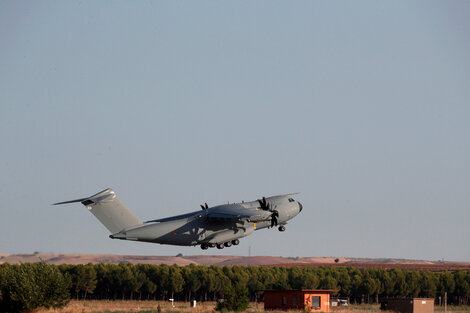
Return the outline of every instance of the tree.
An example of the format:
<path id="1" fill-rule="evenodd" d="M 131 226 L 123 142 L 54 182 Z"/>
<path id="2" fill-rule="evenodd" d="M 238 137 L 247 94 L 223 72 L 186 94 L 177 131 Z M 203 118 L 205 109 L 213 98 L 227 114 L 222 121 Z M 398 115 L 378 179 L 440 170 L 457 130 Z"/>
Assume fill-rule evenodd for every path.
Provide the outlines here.
<path id="1" fill-rule="evenodd" d="M 226 287 L 224 291 L 224 301 L 220 302 L 219 301 L 216 309 L 223 312 L 228 311 L 244 311 L 248 308 L 249 304 L 249 297 L 248 290 L 243 284 L 239 282 L 234 288 Z"/>
<path id="2" fill-rule="evenodd" d="M 380 282 L 372 276 L 370 271 L 366 270 L 364 270 L 364 272 L 361 283 L 359 285 L 359 290 L 362 296 L 368 295 L 367 296 L 367 303 L 370 303 L 370 296 L 378 294 L 380 290 Z"/>
<path id="3" fill-rule="evenodd" d="M 391 275 L 393 282 L 394 280 L 394 296 L 403 297 L 405 297 L 409 295 L 410 291 L 410 289 L 407 282 L 405 273 L 402 270 L 398 269 L 392 269 L 390 272 L 390 277 Z"/>
<path id="4" fill-rule="evenodd" d="M 340 291 L 340 295 L 343 297 L 347 297 L 349 303 L 349 299 L 352 294 L 353 286 L 350 275 L 349 274 L 347 270 L 348 269 L 340 268 L 336 279 L 337 279 Z M 317 289 L 316 285 L 315 287 L 310 289 Z"/>
<path id="5" fill-rule="evenodd" d="M 86 265 L 62 265 L 59 267 L 63 273 L 65 273 L 69 275 L 71 279 L 71 289 L 75 294 L 77 301 L 81 292 L 83 295 L 83 299 L 86 299 L 88 293 L 92 294 L 96 288 L 97 282 L 95 266 L 90 263 Z"/>
<path id="6" fill-rule="evenodd" d="M 422 273 L 420 284 L 421 282 L 420 291 L 420 296 L 434 298 L 436 294 L 438 281 L 436 277 L 433 273 L 432 273 L 428 271 Z"/>
<path id="7" fill-rule="evenodd" d="M 437 289 L 439 296 L 443 297 L 446 292 L 449 296 L 453 294 L 456 286 L 456 281 L 453 274 L 446 271 L 447 272 L 440 273 L 439 278 Z M 459 275 L 457 274 L 457 272 L 455 276 Z"/>
<path id="8" fill-rule="evenodd" d="M 183 279 L 185 283 L 185 288 L 183 288 L 187 291 L 188 299 L 190 302 L 192 298 L 192 295 L 198 291 L 202 284 L 202 282 L 199 275 L 197 267 L 193 264 L 184 267 L 182 271 Z"/>
<path id="9" fill-rule="evenodd" d="M 183 277 L 181 273 L 181 269 L 178 265 L 174 265 L 170 267 L 170 273 L 168 283 L 168 290 L 169 290 L 171 294 L 171 298 L 174 298 L 174 293 L 177 293 L 182 291 L 183 289 L 184 281 Z"/>
<path id="10" fill-rule="evenodd" d="M 338 289 L 338 284 L 335 278 L 334 279 L 331 275 L 327 274 L 327 275 L 323 277 L 320 281 L 320 288 L 323 289 L 334 290 Z"/>
<path id="11" fill-rule="evenodd" d="M 0 312 L 28 312 L 40 307 L 49 308 L 57 308 L 65 306 L 69 301 L 70 295 L 68 291 L 70 280 L 62 275 L 56 266 L 50 265 L 43 263 L 27 263 L 19 265 L 2 265 L 0 268 L 0 289 L 3 298 L 0 304 Z"/>
<path id="12" fill-rule="evenodd" d="M 406 296 L 414 297 L 418 297 L 421 291 L 420 288 L 420 272 L 416 271 L 408 271 L 405 276 L 406 276 L 406 281 L 408 288 L 408 293 Z"/>
<path id="13" fill-rule="evenodd" d="M 454 297 L 457 298 L 458 303 L 461 304 L 468 305 L 468 301 L 470 296 L 470 271 L 465 272 L 461 271 L 458 271 L 454 274 L 455 280 Z"/>
<path id="14" fill-rule="evenodd" d="M 146 277 L 145 275 L 136 269 L 134 265 L 121 263 L 119 265 L 118 280 L 119 284 L 122 294 L 122 299 L 125 299 L 126 294 L 129 293 L 130 299 L 133 299 L 133 293 L 139 291 Z"/>

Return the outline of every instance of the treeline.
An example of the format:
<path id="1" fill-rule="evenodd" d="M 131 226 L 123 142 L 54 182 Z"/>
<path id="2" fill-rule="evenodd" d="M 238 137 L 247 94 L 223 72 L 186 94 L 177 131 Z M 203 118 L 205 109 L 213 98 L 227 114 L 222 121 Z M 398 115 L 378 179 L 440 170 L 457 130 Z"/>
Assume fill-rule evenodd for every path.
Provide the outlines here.
<path id="1" fill-rule="evenodd" d="M 3 300 L 12 298 L 12 290 L 16 287 L 29 292 L 38 292 L 38 298 L 44 298 L 43 294 L 52 294 L 56 302 L 45 303 L 50 306 L 66 304 L 64 296 L 79 299 L 145 299 L 187 301 L 191 300 L 210 301 L 226 297 L 236 289 L 239 295 L 243 288 L 252 302 L 262 300 L 262 290 L 273 289 L 327 289 L 338 290 L 337 296 L 347 298 L 352 303 L 363 303 L 378 302 L 380 297 L 433 297 L 437 299 L 447 293 L 449 304 L 467 304 L 470 296 L 470 271 L 436 272 L 393 269 L 389 270 L 371 268 L 367 269 L 359 269 L 351 267 L 305 267 L 231 266 L 207 266 L 191 265 L 182 267 L 175 265 L 123 264 L 53 265 L 35 264 L 10 265 L 6 264 L 0 265 L 0 299 L 0 307 Z M 16 292 L 13 296 L 18 297 L 21 293 Z"/>
<path id="2" fill-rule="evenodd" d="M 338 296 L 346 298 L 353 303 L 363 303 L 378 302 L 380 297 L 431 297 L 442 300 L 446 291 L 449 303 L 458 304 L 467 304 L 470 296 L 470 271 L 445 272 L 413 271 L 396 269 L 388 270 L 371 268 L 367 269 L 358 269 L 351 267 L 304 267 L 230 266 L 203 266 L 191 265 L 182 267 L 178 266 L 140 264 L 136 265 L 122 263 L 118 265 L 107 264 L 69 265 L 60 265 L 58 270 L 71 279 L 70 292 L 75 299 L 158 299 L 165 300 L 171 298 L 181 301 L 197 300 L 202 301 L 215 300 L 223 297 L 227 289 L 242 285 L 248 290 L 251 301 L 262 300 L 262 290 L 273 289 L 324 289 L 339 290 Z"/>

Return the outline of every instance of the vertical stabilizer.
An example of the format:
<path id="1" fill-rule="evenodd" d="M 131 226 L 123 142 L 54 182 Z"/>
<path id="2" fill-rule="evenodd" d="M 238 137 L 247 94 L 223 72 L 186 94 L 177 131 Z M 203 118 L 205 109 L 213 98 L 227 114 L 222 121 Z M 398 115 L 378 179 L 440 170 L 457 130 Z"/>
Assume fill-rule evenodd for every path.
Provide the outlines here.
<path id="1" fill-rule="evenodd" d="M 63 204 L 76 202 L 80 202 L 87 207 L 90 212 L 113 234 L 128 228 L 142 224 L 142 221 L 136 217 L 134 213 L 128 209 L 125 205 L 117 196 L 114 190 L 108 188 L 105 190 L 90 197 L 81 199 L 57 203 L 54 205 Z"/>

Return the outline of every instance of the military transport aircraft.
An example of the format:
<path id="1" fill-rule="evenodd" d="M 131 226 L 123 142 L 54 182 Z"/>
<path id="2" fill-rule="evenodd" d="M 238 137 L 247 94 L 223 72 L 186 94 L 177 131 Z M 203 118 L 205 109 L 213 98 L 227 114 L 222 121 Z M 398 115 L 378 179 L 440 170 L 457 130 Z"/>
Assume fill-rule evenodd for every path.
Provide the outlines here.
<path id="1" fill-rule="evenodd" d="M 259 229 L 278 227 L 279 231 L 285 231 L 285 224 L 302 211 L 303 206 L 292 198 L 293 194 L 279 195 L 248 202 L 221 205 L 209 207 L 207 203 L 201 206 L 202 210 L 197 211 L 186 214 L 143 222 L 132 213 L 117 196 L 114 190 L 107 189 L 90 197 L 57 203 L 53 205 L 81 202 L 111 233 L 110 238 L 117 239 L 139 241 L 171 245 L 190 246 L 200 245 L 203 250 L 213 247 L 220 249 L 239 244 L 239 238 L 247 236 Z"/>

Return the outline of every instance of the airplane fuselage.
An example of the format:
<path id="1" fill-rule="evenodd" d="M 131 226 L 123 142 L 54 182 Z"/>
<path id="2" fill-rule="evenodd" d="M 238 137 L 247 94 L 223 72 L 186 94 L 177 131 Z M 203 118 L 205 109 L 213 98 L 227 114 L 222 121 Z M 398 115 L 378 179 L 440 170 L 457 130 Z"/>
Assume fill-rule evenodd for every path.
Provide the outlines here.
<path id="1" fill-rule="evenodd" d="M 221 205 L 203 210 L 195 211 L 167 221 L 154 221 L 147 222 L 143 225 L 128 229 L 110 236 L 112 239 L 119 239 L 149 242 L 163 244 L 187 246 L 202 245 L 215 246 L 231 242 L 237 243 L 237 239 L 250 235 L 253 231 L 271 227 L 272 223 L 268 216 L 263 220 L 252 221 L 241 219 L 233 222 L 233 219 L 215 218 L 208 218 L 209 214 L 229 210 L 258 209 L 260 213 L 264 213 L 257 201 Z M 280 225 L 280 230 L 284 230 L 284 225 L 301 211 L 302 207 L 300 203 L 290 198 L 276 196 L 265 199 L 279 212 L 278 225 Z"/>

